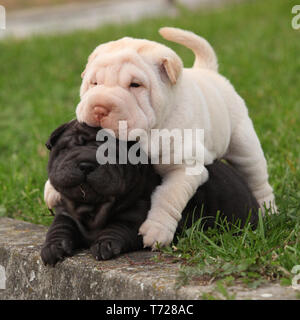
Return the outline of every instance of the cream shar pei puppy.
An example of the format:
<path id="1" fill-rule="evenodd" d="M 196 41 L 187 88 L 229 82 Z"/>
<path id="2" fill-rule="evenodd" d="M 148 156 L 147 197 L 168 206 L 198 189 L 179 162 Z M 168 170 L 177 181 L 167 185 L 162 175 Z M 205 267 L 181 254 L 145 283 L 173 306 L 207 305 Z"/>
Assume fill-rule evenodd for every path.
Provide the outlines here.
<path id="1" fill-rule="evenodd" d="M 100 126 L 114 131 L 117 137 L 121 135 L 118 129 L 119 120 L 127 120 L 128 132 L 137 128 L 148 131 L 154 129 L 204 129 L 205 141 L 204 146 L 204 163 L 200 163 L 202 173 L 197 175 L 186 174 L 188 160 L 200 160 L 198 159 L 184 159 L 183 164 L 156 164 L 156 169 L 163 177 L 163 183 L 153 192 L 151 208 L 145 221 L 139 231 L 143 236 L 144 246 L 155 248 L 156 244 L 166 245 L 171 242 L 183 209 L 198 187 L 208 179 L 208 172 L 204 165 L 212 163 L 214 159 L 225 158 L 244 176 L 261 207 L 276 208 L 272 189 L 268 182 L 267 166 L 264 154 L 250 118 L 244 101 L 237 93 L 228 80 L 218 73 L 218 64 L 214 50 L 207 41 L 191 32 L 175 28 L 164 27 L 159 32 L 165 39 L 179 43 L 191 49 L 195 55 L 195 61 L 192 68 L 184 68 L 182 61 L 175 52 L 166 46 L 152 41 L 127 37 L 98 46 L 89 57 L 86 68 L 82 74 L 83 79 L 80 91 L 81 100 L 76 109 L 77 119 L 91 126 Z M 45 200 L 50 208 L 59 200 L 59 195 L 47 181 L 45 191 Z"/>

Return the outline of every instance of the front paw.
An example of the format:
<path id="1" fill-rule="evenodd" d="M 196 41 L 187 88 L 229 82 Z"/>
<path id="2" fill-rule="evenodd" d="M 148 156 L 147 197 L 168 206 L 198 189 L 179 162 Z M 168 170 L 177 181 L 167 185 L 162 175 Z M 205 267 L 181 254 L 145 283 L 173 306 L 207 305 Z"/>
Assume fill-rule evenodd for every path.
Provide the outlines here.
<path id="1" fill-rule="evenodd" d="M 169 245 L 172 241 L 174 236 L 174 233 L 163 225 L 153 220 L 147 219 L 142 225 L 139 230 L 139 234 L 143 235 L 143 239 L 144 247 L 151 247 L 153 251 L 154 250 L 157 249 L 157 246 L 165 246 Z"/>
<path id="2" fill-rule="evenodd" d="M 98 240 L 92 245 L 90 250 L 91 250 L 92 255 L 94 256 L 96 260 L 107 260 L 120 254 L 122 249 L 122 244 L 120 240 L 112 239 L 107 239 L 103 240 Z"/>
<path id="3" fill-rule="evenodd" d="M 277 213 L 277 208 L 275 202 L 275 198 L 273 194 L 269 195 L 269 196 L 258 199 L 258 202 L 262 211 L 263 215 L 265 212 L 267 208 L 267 212 L 272 213 Z"/>
<path id="4" fill-rule="evenodd" d="M 65 257 L 70 256 L 73 254 L 73 244 L 71 240 L 66 239 L 62 239 L 54 242 L 45 243 L 41 250 L 41 256 L 42 260 L 45 265 L 49 265 L 54 267 L 57 262 L 62 261 Z"/>
<path id="5" fill-rule="evenodd" d="M 49 180 L 47 180 L 47 181 L 44 188 L 44 200 L 49 209 L 53 209 L 60 201 L 61 200 L 61 196 L 59 192 L 53 187 Z"/>

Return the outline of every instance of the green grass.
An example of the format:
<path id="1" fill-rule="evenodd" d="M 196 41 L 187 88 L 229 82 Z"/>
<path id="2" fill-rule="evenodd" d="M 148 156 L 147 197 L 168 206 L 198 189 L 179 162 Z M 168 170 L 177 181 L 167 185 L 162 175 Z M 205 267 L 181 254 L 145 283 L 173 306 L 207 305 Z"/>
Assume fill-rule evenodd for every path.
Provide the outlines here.
<path id="1" fill-rule="evenodd" d="M 60 124 L 75 117 L 75 107 L 79 100 L 80 74 L 84 67 L 89 53 L 100 43 L 126 36 L 141 37 L 163 42 L 175 49 L 182 58 L 186 66 L 192 66 L 194 56 L 185 48 L 162 40 L 157 31 L 162 25 L 175 26 L 191 30 L 207 38 L 216 50 L 219 60 L 220 72 L 230 79 L 247 104 L 269 165 L 270 181 L 275 190 L 280 215 L 262 218 L 257 231 L 243 230 L 241 236 L 236 236 L 221 223 L 224 233 L 214 229 L 204 233 L 196 228 L 187 231 L 176 246 L 177 250 L 167 249 L 168 253 L 180 257 L 184 263 L 180 274 L 179 283 L 184 283 L 188 279 L 206 278 L 211 279 L 238 279 L 250 286 L 255 286 L 266 280 L 281 279 L 288 284 L 292 276 L 290 272 L 293 266 L 300 263 L 299 231 L 300 181 L 300 90 L 300 32 L 291 28 L 291 8 L 297 1 L 275 0 L 259 0 L 212 10 L 192 12 L 185 10 L 176 18 L 145 19 L 140 22 L 121 26 L 109 25 L 93 31 L 77 31 L 68 35 L 34 37 L 26 40 L 11 39 L 0 42 L 0 208 L 0 215 L 42 224 L 49 225 L 52 220 L 43 201 L 43 187 L 47 177 L 46 167 L 48 154 L 44 144 L 51 131 Z"/>
<path id="2" fill-rule="evenodd" d="M 176 246 L 165 248 L 163 252 L 179 258 L 183 263 L 177 283 L 178 286 L 184 285 L 189 281 L 194 279 L 203 281 L 208 284 L 211 280 L 225 280 L 228 284 L 228 280 L 233 279 L 252 288 L 254 288 L 268 281 L 281 280 L 282 284 L 291 284 L 291 280 L 294 275 L 290 272 L 294 265 L 299 264 L 300 258 L 300 245 L 299 240 L 300 226 L 299 209 L 294 208 L 287 213 L 281 213 L 276 216 L 267 216 L 263 219 L 260 219 L 257 229 L 253 230 L 248 227 L 242 230 L 237 226 L 230 227 L 223 221 L 218 221 L 217 226 L 204 232 L 198 222 L 192 228 L 185 230 L 183 236 L 180 237 Z"/>

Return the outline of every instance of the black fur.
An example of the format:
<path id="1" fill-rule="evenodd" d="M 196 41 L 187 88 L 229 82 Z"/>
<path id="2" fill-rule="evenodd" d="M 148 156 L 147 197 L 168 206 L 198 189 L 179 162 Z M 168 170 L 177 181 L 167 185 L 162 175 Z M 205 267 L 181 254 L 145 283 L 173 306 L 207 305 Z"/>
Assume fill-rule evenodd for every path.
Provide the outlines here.
<path id="1" fill-rule="evenodd" d="M 156 186 L 162 181 L 151 165 L 139 164 L 111 164 L 99 165 L 96 159 L 97 148 L 104 142 L 96 141 L 96 134 L 100 128 L 91 128 L 74 120 L 66 124 L 62 125 L 52 133 L 46 145 L 50 152 L 48 167 L 48 173 L 51 184 L 61 193 L 62 197 L 61 203 L 55 208 L 56 215 L 53 222 L 48 231 L 41 253 L 42 259 L 45 264 L 54 265 L 65 257 L 73 255 L 79 248 L 90 248 L 92 254 L 98 260 L 111 258 L 121 253 L 138 250 L 143 247 L 142 237 L 137 234 L 140 226 L 146 218 L 151 205 L 151 195 Z M 230 223 L 239 218 L 242 225 L 247 221 L 249 210 L 253 211 L 249 222 L 256 226 L 258 205 L 246 184 L 236 171 L 228 165 L 218 161 L 207 167 L 210 177 L 208 181 L 200 187 L 183 212 L 183 217 L 178 226 L 177 233 L 182 231 L 184 224 L 188 227 L 202 216 L 205 228 L 213 226 L 218 210 Z M 130 142 L 128 148 L 135 143 Z"/>

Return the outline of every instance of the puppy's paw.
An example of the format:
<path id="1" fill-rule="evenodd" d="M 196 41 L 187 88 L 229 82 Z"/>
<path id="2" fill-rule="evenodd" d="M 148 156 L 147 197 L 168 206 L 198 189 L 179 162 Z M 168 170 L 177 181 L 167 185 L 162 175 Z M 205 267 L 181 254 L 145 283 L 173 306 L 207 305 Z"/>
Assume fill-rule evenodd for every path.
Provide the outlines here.
<path id="1" fill-rule="evenodd" d="M 157 222 L 153 220 L 147 219 L 141 226 L 139 230 L 139 234 L 143 235 L 143 239 L 144 247 L 151 247 L 153 251 L 154 250 L 157 249 L 157 246 L 166 246 L 172 242 L 174 235 L 174 233 L 170 232 L 172 231 L 160 223 Z"/>
<path id="2" fill-rule="evenodd" d="M 258 199 L 258 202 L 262 211 L 263 215 L 265 213 L 266 209 L 271 209 L 267 211 L 270 213 L 277 213 L 277 208 L 275 202 L 275 198 L 273 194 L 269 195 L 269 196 Z"/>
<path id="3" fill-rule="evenodd" d="M 60 201 L 61 197 L 60 193 L 56 191 L 54 187 L 51 184 L 49 180 L 47 180 L 47 181 L 44 188 L 44 199 L 49 209 L 51 209 L 55 207 Z"/>
<path id="4" fill-rule="evenodd" d="M 57 262 L 61 261 L 66 257 L 71 256 L 73 253 L 73 244 L 71 240 L 66 239 L 62 239 L 54 242 L 45 243 L 41 250 L 41 256 L 42 260 L 45 265 L 49 265 L 54 267 Z"/>
<path id="5" fill-rule="evenodd" d="M 120 254 L 122 249 L 122 244 L 120 240 L 112 239 L 106 239 L 104 240 L 99 240 L 94 243 L 91 247 L 91 252 L 93 256 L 94 256 L 96 260 L 107 260 L 112 258 Z"/>

